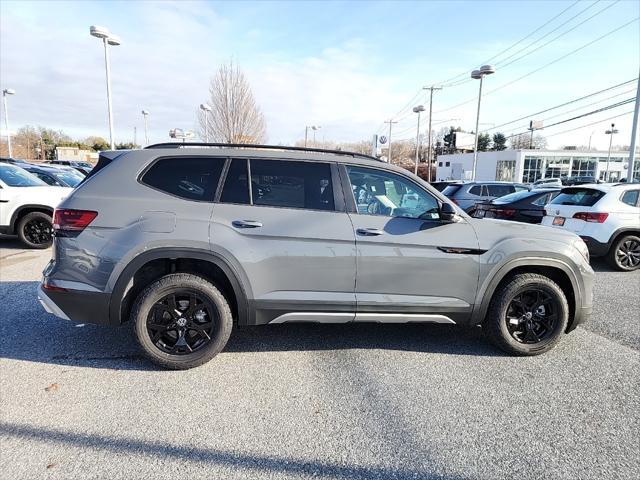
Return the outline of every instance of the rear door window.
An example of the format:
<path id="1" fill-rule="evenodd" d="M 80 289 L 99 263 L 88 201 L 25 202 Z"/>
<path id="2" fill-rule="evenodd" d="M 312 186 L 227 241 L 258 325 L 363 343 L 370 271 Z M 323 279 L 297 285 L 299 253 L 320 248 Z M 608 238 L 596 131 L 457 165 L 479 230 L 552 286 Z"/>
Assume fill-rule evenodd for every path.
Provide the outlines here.
<path id="1" fill-rule="evenodd" d="M 224 159 L 207 157 L 178 157 L 174 158 L 163 158 L 155 162 L 141 178 L 141 182 L 151 187 L 174 196 L 190 200 L 205 201 L 213 201 L 214 197 L 224 164 Z"/>
<path id="2" fill-rule="evenodd" d="M 560 205 L 581 206 L 590 207 L 596 204 L 605 194 L 605 192 L 599 190 L 586 188 L 569 188 L 561 190 L 561 192 L 551 203 L 555 205 Z"/>
<path id="3" fill-rule="evenodd" d="M 501 197 L 509 194 L 515 191 L 514 187 L 511 185 L 488 185 L 488 196 L 495 197 Z"/>
<path id="4" fill-rule="evenodd" d="M 251 193 L 253 204 L 257 205 L 318 210 L 335 210 L 330 164 L 324 163 L 276 160 L 253 159 L 250 161 Z"/>
<path id="5" fill-rule="evenodd" d="M 469 194 L 477 196 L 482 196 L 482 187 L 479 185 L 475 185 L 469 189 Z"/>

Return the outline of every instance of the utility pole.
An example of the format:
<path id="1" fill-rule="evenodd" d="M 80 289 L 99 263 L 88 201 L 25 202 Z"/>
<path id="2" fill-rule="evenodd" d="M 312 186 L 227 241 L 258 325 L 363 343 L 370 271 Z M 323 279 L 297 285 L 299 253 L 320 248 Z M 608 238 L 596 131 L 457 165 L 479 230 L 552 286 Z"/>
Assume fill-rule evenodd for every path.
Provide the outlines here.
<path id="1" fill-rule="evenodd" d="M 134 133 L 134 137 L 133 141 L 134 147 L 134 149 L 136 144 L 137 146 L 137 128 L 135 125 L 133 128 Z"/>
<path id="2" fill-rule="evenodd" d="M 442 87 L 436 87 L 433 86 L 429 87 L 424 87 L 422 88 L 430 90 L 429 111 L 428 141 L 427 162 L 427 181 L 431 183 L 431 170 L 432 158 L 431 154 L 432 148 L 432 116 L 433 94 L 434 90 L 442 90 Z"/>
<path id="3" fill-rule="evenodd" d="M 388 145 L 388 163 L 392 163 L 391 156 L 391 141 L 392 125 L 398 123 L 397 121 L 393 121 L 391 118 L 390 120 L 383 122 L 389 124 Z"/>
<path id="4" fill-rule="evenodd" d="M 636 145 L 638 126 L 640 110 L 640 76 L 637 82 L 637 89 L 633 119 L 631 139 L 629 156 L 627 172 L 627 182 L 633 182 L 633 177 Z"/>

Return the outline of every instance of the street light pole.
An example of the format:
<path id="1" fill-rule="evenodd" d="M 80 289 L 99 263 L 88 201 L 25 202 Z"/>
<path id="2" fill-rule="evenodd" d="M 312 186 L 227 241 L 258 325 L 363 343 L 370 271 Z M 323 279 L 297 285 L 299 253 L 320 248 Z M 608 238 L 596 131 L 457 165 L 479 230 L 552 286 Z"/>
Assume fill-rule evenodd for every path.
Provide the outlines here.
<path id="1" fill-rule="evenodd" d="M 604 177 L 605 182 L 609 182 L 609 169 L 611 153 L 613 135 L 619 131 L 613 127 L 615 127 L 614 123 L 611 124 L 611 128 L 610 130 L 606 130 L 605 134 L 611 135 L 610 136 L 610 141 L 609 145 L 607 161 L 605 175 L 605 179 Z"/>
<path id="2" fill-rule="evenodd" d="M 635 104 L 632 127 L 629 155 L 627 173 L 627 182 L 633 182 L 634 176 L 633 177 L 635 159 L 636 153 L 636 144 L 638 127 L 640 111 L 640 77 L 637 81 L 637 88 Z"/>
<path id="3" fill-rule="evenodd" d="M 479 123 L 481 100 L 482 94 L 483 78 L 485 75 L 489 75 L 495 73 L 495 68 L 490 65 L 484 65 L 478 70 L 474 70 L 471 74 L 471 78 L 480 80 L 478 100 L 476 120 L 475 136 L 474 151 L 473 166 L 472 171 L 472 180 L 475 181 L 476 177 L 477 162 L 478 154 Z"/>
<path id="4" fill-rule="evenodd" d="M 150 112 L 146 110 L 142 110 L 141 112 L 143 116 L 144 122 L 144 128 L 145 142 L 145 146 L 149 145 L 148 132 L 148 123 L 147 118 Z"/>
<path id="5" fill-rule="evenodd" d="M 7 106 L 7 95 L 15 95 L 15 90 L 11 89 L 3 89 L 3 102 L 5 122 L 5 128 L 7 133 L 7 137 L 8 149 L 9 158 L 13 158 L 12 156 L 12 152 L 11 135 L 9 129 L 8 111 Z"/>
<path id="6" fill-rule="evenodd" d="M 425 111 L 424 105 L 419 105 L 413 108 L 413 112 L 418 114 L 417 128 L 416 141 L 416 146 L 415 163 L 414 174 L 417 175 L 418 173 L 419 154 L 420 140 L 420 116 L 421 112 Z"/>
<path id="7" fill-rule="evenodd" d="M 208 104 L 204 103 L 200 104 L 200 108 L 203 112 L 204 110 L 205 122 L 205 143 L 209 143 L 209 112 L 210 114 L 212 110 L 211 108 Z"/>
<path id="8" fill-rule="evenodd" d="M 436 87 L 432 86 L 427 88 L 430 90 L 429 111 L 429 117 L 428 138 L 428 142 L 427 161 L 428 165 L 427 176 L 427 181 L 431 183 L 431 176 L 432 154 L 432 114 L 433 98 L 433 94 L 434 90 L 442 90 L 442 87 Z"/>
<path id="9" fill-rule="evenodd" d="M 105 66 L 107 90 L 108 115 L 110 139 L 110 146 L 111 150 L 115 150 L 114 137 L 112 106 L 110 76 L 110 67 L 108 47 L 109 45 L 113 46 L 117 46 L 121 44 L 119 37 L 111 34 L 108 29 L 98 26 L 90 26 L 90 34 L 95 37 L 102 39 L 104 47 Z"/>
<path id="10" fill-rule="evenodd" d="M 392 125 L 398 123 L 397 121 L 393 121 L 391 118 L 390 120 L 383 122 L 389 124 L 388 145 L 388 150 L 387 155 L 388 153 L 388 158 L 387 162 L 392 164 L 391 151 L 391 141 Z"/>

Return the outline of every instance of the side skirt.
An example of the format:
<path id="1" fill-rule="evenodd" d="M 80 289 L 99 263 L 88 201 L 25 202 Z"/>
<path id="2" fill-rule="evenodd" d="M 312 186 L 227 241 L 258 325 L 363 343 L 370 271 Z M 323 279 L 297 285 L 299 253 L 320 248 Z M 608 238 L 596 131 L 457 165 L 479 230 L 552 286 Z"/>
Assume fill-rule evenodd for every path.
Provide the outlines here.
<path id="1" fill-rule="evenodd" d="M 385 323 L 404 323 L 419 322 L 449 324 L 456 324 L 456 322 L 448 316 L 440 314 L 412 314 L 390 313 L 373 313 L 369 312 L 365 313 L 345 312 L 289 312 L 279 316 L 269 322 L 271 324 L 277 324 L 293 322 L 332 323 L 366 322 Z"/>

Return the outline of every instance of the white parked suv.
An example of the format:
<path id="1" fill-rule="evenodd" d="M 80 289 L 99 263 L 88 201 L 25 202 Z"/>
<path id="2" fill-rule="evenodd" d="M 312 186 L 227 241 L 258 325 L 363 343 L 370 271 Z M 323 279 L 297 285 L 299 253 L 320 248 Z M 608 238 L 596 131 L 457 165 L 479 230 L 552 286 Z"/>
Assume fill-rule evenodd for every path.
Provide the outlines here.
<path id="1" fill-rule="evenodd" d="M 534 182 L 531 189 L 539 189 L 544 188 L 557 187 L 561 188 L 563 186 L 561 180 L 558 178 L 543 178 L 545 179 L 540 179 Z"/>
<path id="2" fill-rule="evenodd" d="M 46 248 L 52 244 L 52 220 L 54 208 L 67 196 L 73 189 L 64 187 L 50 186 L 35 176 L 20 167 L 7 163 L 0 163 L 0 234 L 17 234 L 21 241 L 29 248 Z"/>
<path id="3" fill-rule="evenodd" d="M 622 184 L 590 184 L 563 188 L 560 194 L 550 203 L 545 206 L 545 215 L 541 224 L 569 230 L 577 234 L 585 241 L 592 256 L 606 256 L 612 267 L 625 271 L 631 271 L 640 268 L 640 184 L 636 183 Z"/>

